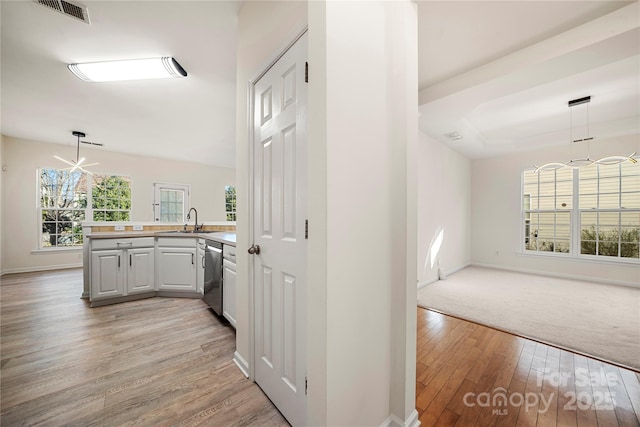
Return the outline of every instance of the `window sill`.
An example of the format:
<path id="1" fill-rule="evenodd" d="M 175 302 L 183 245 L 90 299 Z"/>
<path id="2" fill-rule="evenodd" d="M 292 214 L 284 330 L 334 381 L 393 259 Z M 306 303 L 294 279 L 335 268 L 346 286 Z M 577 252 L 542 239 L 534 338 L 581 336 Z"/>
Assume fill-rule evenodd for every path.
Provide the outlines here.
<path id="1" fill-rule="evenodd" d="M 519 256 L 526 256 L 547 258 L 568 261 L 573 261 L 589 263 L 600 264 L 632 266 L 636 266 L 640 264 L 640 260 L 628 258 L 614 258 L 614 259 L 602 257 L 583 255 L 579 256 L 563 253 L 551 253 L 527 251 L 521 250 L 515 253 Z"/>
<path id="2" fill-rule="evenodd" d="M 31 250 L 31 254 L 37 255 L 41 254 L 62 253 L 73 253 L 77 252 L 80 253 L 84 250 L 82 246 L 78 246 L 76 247 L 62 247 L 46 248 Z"/>

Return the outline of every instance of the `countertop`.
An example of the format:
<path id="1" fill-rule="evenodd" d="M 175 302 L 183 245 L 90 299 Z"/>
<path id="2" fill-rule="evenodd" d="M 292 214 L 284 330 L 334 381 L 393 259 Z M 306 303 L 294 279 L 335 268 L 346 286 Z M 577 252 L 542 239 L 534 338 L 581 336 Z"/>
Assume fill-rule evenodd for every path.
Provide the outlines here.
<path id="1" fill-rule="evenodd" d="M 161 237 L 184 238 L 200 238 L 214 240 L 224 244 L 236 245 L 236 232 L 200 232 L 194 233 L 190 232 L 186 233 L 181 232 L 153 231 L 116 231 L 114 232 L 98 232 L 87 234 L 86 237 L 90 239 L 123 238 L 148 237 Z"/>

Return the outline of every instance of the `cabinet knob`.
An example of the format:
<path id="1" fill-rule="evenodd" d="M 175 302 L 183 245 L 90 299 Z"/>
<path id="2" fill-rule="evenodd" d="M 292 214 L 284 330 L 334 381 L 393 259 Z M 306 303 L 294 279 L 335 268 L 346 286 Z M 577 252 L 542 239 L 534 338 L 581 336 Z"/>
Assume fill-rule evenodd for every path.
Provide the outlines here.
<path id="1" fill-rule="evenodd" d="M 248 253 L 252 255 L 255 254 L 255 255 L 259 255 L 260 253 L 260 246 L 258 245 L 253 245 L 248 249 Z"/>

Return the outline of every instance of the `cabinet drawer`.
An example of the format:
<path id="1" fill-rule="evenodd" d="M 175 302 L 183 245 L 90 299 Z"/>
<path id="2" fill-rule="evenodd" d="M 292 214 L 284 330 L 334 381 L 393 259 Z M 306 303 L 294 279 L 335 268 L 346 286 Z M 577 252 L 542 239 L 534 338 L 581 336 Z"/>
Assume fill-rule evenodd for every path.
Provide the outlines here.
<path id="1" fill-rule="evenodd" d="M 121 249 L 139 248 L 148 247 L 154 247 L 154 237 L 139 237 L 137 238 L 128 238 L 106 239 L 91 239 L 91 250 Z"/>
<path id="2" fill-rule="evenodd" d="M 157 245 L 160 247 L 170 247 L 174 248 L 177 247 L 196 248 L 197 243 L 198 239 L 194 237 L 157 237 Z"/>

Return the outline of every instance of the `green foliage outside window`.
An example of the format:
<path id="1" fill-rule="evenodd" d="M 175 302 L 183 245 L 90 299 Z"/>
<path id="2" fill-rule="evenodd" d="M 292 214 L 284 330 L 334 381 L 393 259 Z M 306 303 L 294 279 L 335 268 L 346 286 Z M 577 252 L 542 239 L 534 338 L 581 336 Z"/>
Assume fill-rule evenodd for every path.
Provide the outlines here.
<path id="1" fill-rule="evenodd" d="M 605 231 L 596 231 L 595 225 L 581 229 L 581 254 L 621 257 L 624 258 L 640 258 L 639 246 L 640 240 L 640 228 L 622 229 L 616 229 Z"/>
<path id="2" fill-rule="evenodd" d="M 92 195 L 93 221 L 130 221 L 131 199 L 131 193 L 130 178 L 119 176 L 94 176 L 93 182 Z"/>
<path id="3" fill-rule="evenodd" d="M 236 221 L 236 188 L 233 186 L 225 186 L 225 197 L 226 213 L 226 217 L 227 221 Z"/>

